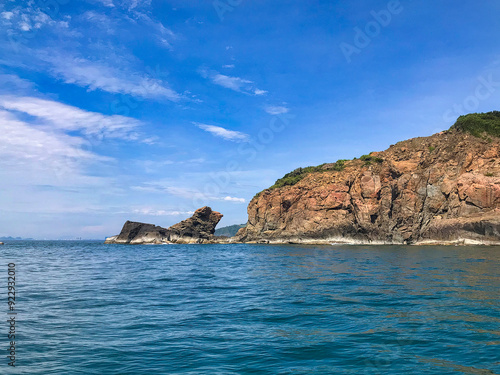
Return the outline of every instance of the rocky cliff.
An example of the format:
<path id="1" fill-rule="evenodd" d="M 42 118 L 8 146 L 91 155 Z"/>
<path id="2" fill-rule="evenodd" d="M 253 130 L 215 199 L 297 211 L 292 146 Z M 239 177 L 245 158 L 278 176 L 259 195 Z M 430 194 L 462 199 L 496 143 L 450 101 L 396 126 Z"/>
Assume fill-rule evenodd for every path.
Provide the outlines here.
<path id="1" fill-rule="evenodd" d="M 175 243 L 210 243 L 215 241 L 214 232 L 217 225 L 223 215 L 206 206 L 195 211 L 194 215 L 190 218 L 183 221 L 168 228 L 143 223 L 127 221 L 124 225 L 120 234 L 106 239 L 105 243 L 112 244 L 152 244 Z"/>
<path id="2" fill-rule="evenodd" d="M 463 117 L 449 130 L 428 137 L 411 139 L 392 146 L 385 151 L 372 153 L 355 160 L 343 160 L 330 164 L 296 170 L 278 181 L 274 186 L 260 193 L 249 202 L 247 226 L 238 232 L 236 239 L 243 242 L 298 243 L 323 243 L 346 242 L 404 244 L 445 243 L 473 243 L 500 244 L 500 111 L 473 117 Z"/>

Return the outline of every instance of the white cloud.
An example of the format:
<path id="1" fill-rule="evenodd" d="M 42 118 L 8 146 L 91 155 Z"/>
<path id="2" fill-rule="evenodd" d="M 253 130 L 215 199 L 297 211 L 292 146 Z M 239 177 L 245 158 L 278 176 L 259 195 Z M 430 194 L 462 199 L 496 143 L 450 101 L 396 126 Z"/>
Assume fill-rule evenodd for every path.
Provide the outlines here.
<path id="1" fill-rule="evenodd" d="M 233 64 L 227 64 L 222 66 L 224 67 L 222 68 L 226 68 L 231 69 L 235 67 L 235 65 Z"/>
<path id="2" fill-rule="evenodd" d="M 192 123 L 201 129 L 206 131 L 210 133 L 215 136 L 220 137 L 227 140 L 240 142 L 249 140 L 249 135 L 241 132 L 229 130 L 222 127 L 217 126 L 198 123 Z"/>
<path id="3" fill-rule="evenodd" d="M 14 114 L 0 109 L 0 153 L 4 162 L 14 162 L 18 159 L 26 161 L 44 162 L 50 159 L 57 159 L 61 157 L 88 159 L 100 159 L 95 155 L 88 151 L 79 149 L 83 142 L 79 137 L 73 137 L 60 133 L 53 133 L 37 128 L 17 119 Z"/>
<path id="4" fill-rule="evenodd" d="M 140 7 L 147 7 L 151 5 L 151 0 L 124 0 L 123 2 L 128 8 L 130 10 Z"/>
<path id="5" fill-rule="evenodd" d="M 193 215 L 195 211 L 178 211 L 164 210 L 160 210 L 148 207 L 145 207 L 141 208 L 135 209 L 131 212 L 138 214 L 146 215 L 151 216 L 172 216 L 189 215 Z"/>
<path id="6" fill-rule="evenodd" d="M 37 118 L 52 130 L 56 129 L 66 131 L 82 131 L 85 135 L 101 138 L 117 138 L 129 140 L 139 140 L 139 136 L 135 129 L 142 124 L 138 120 L 123 116 L 117 115 L 108 116 L 98 113 L 87 111 L 61 103 L 49 100 L 31 97 L 0 96 L 0 106 L 8 110 L 21 112 Z"/>
<path id="7" fill-rule="evenodd" d="M 102 182 L 102 178 L 88 176 L 83 173 L 83 169 L 86 165 L 103 162 L 110 161 L 111 159 L 93 153 L 84 139 L 56 131 L 51 131 L 34 126 L 20 120 L 12 113 L 0 109 L 0 166 L 0 173 L 3 181 L 11 181 L 10 186 L 15 186 L 23 183 L 28 185 L 45 184 L 62 186 L 79 185 L 87 186 Z"/>
<path id="8" fill-rule="evenodd" d="M 151 0 L 121 0 L 116 3 L 116 6 L 125 8 L 129 11 L 139 7 L 143 7 L 150 6 L 151 2 Z M 107 7 L 115 7 L 115 3 L 111 0 L 97 0 L 98 2 Z"/>
<path id="9" fill-rule="evenodd" d="M 167 49 L 172 49 L 172 43 L 178 36 L 170 29 L 166 27 L 160 22 L 153 19 L 148 15 L 142 12 L 134 11 L 133 15 L 135 18 L 154 30 L 155 34 L 151 33 L 151 35 L 154 35 L 159 43 L 163 46 L 169 48 Z"/>
<path id="10" fill-rule="evenodd" d="M 31 26 L 26 22 L 21 22 L 19 25 L 21 29 L 21 30 L 26 31 L 27 31 L 31 30 Z"/>
<path id="11" fill-rule="evenodd" d="M 265 108 L 265 110 L 268 114 L 275 115 L 284 114 L 289 112 L 289 108 L 288 108 L 284 106 L 269 106 Z"/>
<path id="12" fill-rule="evenodd" d="M 190 200 L 196 199 L 200 200 L 213 201 L 223 201 L 237 203 L 244 203 L 247 201 L 243 198 L 228 196 L 219 196 L 207 195 L 196 189 L 179 187 L 175 187 L 170 185 L 166 182 L 159 181 L 155 182 L 147 183 L 142 186 L 134 186 L 130 188 L 133 190 L 151 193 L 156 193 L 165 194 L 165 193 Z"/>
<path id="13" fill-rule="evenodd" d="M 28 6 L 23 8 L 19 7 L 16 8 L 11 11 L 5 11 L 0 13 L 1 17 L 8 26 L 21 29 L 23 31 L 33 31 L 41 28 L 45 26 L 69 28 L 68 20 L 72 18 L 70 16 L 66 16 L 64 21 L 57 21 L 53 19 L 39 7 L 35 6 Z"/>
<path id="14" fill-rule="evenodd" d="M 7 91 L 12 94 L 18 94 L 27 91 L 34 91 L 34 84 L 27 80 L 23 79 L 16 75 L 12 74 L 4 74 L 0 72 L 0 92 Z"/>
<path id="15" fill-rule="evenodd" d="M 133 96 L 151 99 L 166 99 L 175 102 L 181 100 L 181 95 L 170 88 L 166 83 L 159 79 L 152 78 L 135 73 L 120 70 L 106 65 L 81 58 L 62 56 L 58 56 L 48 51 L 44 53 L 38 54 L 41 59 L 51 64 L 50 70 L 51 74 L 69 84 L 75 84 L 93 90 L 98 89 L 112 93 L 128 94 Z"/>
<path id="16" fill-rule="evenodd" d="M 14 13 L 9 11 L 8 13 L 7 11 L 5 12 L 0 13 L 0 14 L 4 19 L 9 20 L 13 17 Z"/>
<path id="17" fill-rule="evenodd" d="M 132 186 L 131 189 L 133 190 L 154 193 L 165 193 L 173 195 L 179 197 L 188 199 L 192 199 L 195 194 L 199 194 L 200 193 L 196 190 L 188 188 L 170 186 L 166 186 L 161 183 L 147 183 L 142 186 Z"/>
<path id="18" fill-rule="evenodd" d="M 245 203 L 247 201 L 243 198 L 240 198 L 228 196 L 225 197 L 221 200 L 228 201 L 241 203 Z"/>
<path id="19" fill-rule="evenodd" d="M 200 68 L 199 72 L 202 76 L 202 77 L 210 79 L 214 84 L 239 92 L 248 94 L 253 95 L 262 95 L 268 92 L 267 91 L 256 88 L 253 81 L 252 81 L 238 77 L 230 76 L 222 74 L 216 71 L 209 70 L 205 68 Z"/>
<path id="20" fill-rule="evenodd" d="M 0 97 L 2 102 L 10 109 L 0 106 L 0 179 L 3 183 L 0 196 L 0 205 L 3 210 L 15 215 L 21 215 L 23 224 L 32 225 L 33 233 L 46 231 L 39 228 L 40 217 L 31 214 L 55 215 L 80 213 L 91 214 L 98 212 L 110 214 L 107 206 L 108 196 L 112 200 L 118 195 L 123 193 L 123 184 L 117 184 L 114 177 L 107 177 L 101 172 L 107 170 L 116 160 L 97 153 L 92 143 L 85 138 L 74 134 L 74 130 L 82 127 L 85 118 L 92 122 L 104 121 L 110 131 L 115 132 L 114 124 L 107 122 L 106 116 L 97 117 L 92 112 L 86 117 L 80 117 L 83 111 L 73 107 L 62 105 L 47 100 L 39 102 L 26 98 Z M 61 122 L 51 123 L 54 118 L 41 111 L 44 105 L 48 105 L 47 110 L 61 116 Z M 9 227 L 10 223 L 4 220 L 2 226 L 15 231 L 15 226 Z M 64 119 L 70 121 L 66 127 L 61 123 Z M 75 224 L 81 225 L 83 218 Z M 25 99 L 26 107 L 21 105 Z M 71 114 L 77 118 L 72 121 Z"/>
<path id="21" fill-rule="evenodd" d="M 203 158 L 192 158 L 194 159 L 182 160 L 178 161 L 166 160 L 136 160 L 135 163 L 147 173 L 164 173 L 164 167 L 172 165 L 196 165 L 201 164 L 207 161 Z"/>
<path id="22" fill-rule="evenodd" d="M 92 24 L 92 27 L 95 28 L 96 27 L 105 30 L 109 34 L 116 34 L 116 20 L 111 18 L 104 14 L 91 10 L 82 14 L 81 19 L 82 19 Z"/>
<path id="23" fill-rule="evenodd" d="M 218 73 L 211 76 L 211 78 L 212 82 L 218 85 L 237 91 L 241 92 L 243 87 L 254 82 L 247 80 L 237 77 L 232 77 Z"/>
<path id="24" fill-rule="evenodd" d="M 147 173 L 163 172 L 163 168 L 166 166 L 175 164 L 174 161 L 168 160 L 157 161 L 151 160 L 137 160 L 135 163 Z"/>
<path id="25" fill-rule="evenodd" d="M 115 7 L 114 2 L 113 4 L 113 0 L 98 0 L 100 3 L 107 7 Z"/>

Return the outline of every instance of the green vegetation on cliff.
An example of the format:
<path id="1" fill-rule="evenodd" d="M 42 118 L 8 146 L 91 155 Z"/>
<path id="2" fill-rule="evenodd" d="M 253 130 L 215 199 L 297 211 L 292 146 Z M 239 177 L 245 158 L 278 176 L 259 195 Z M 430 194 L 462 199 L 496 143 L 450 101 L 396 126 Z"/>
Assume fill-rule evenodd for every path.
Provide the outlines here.
<path id="1" fill-rule="evenodd" d="M 272 189 L 280 188 L 284 186 L 292 186 L 296 184 L 305 177 L 309 173 L 329 171 L 341 171 L 344 169 L 346 160 L 342 159 L 334 163 L 329 164 L 325 163 L 318 166 L 311 166 L 303 168 L 298 168 L 293 171 L 288 173 L 283 177 L 277 180 L 274 185 L 269 188 Z"/>
<path id="2" fill-rule="evenodd" d="M 460 131 L 467 132 L 477 137 L 484 137 L 488 135 L 498 137 L 500 137 L 500 111 L 492 111 L 494 112 L 482 113 L 474 113 L 462 116 L 460 116 L 455 124 L 449 129 L 451 130 L 455 129 Z"/>
<path id="3" fill-rule="evenodd" d="M 384 160 L 382 158 L 376 157 L 371 156 L 371 152 L 369 155 L 362 155 L 360 158 L 360 160 L 366 162 L 366 163 L 370 163 L 372 161 L 379 163 L 382 163 Z"/>
<path id="4" fill-rule="evenodd" d="M 341 159 L 334 163 L 325 163 L 318 166 L 311 166 L 303 168 L 298 168 L 293 171 L 288 173 L 283 177 L 277 180 L 274 185 L 268 189 L 273 189 L 280 188 L 286 186 L 292 186 L 296 184 L 303 179 L 307 175 L 311 173 L 319 172 L 332 171 L 336 171 L 341 172 L 345 167 L 345 162 L 349 161 L 345 159 Z M 368 166 L 371 162 L 381 163 L 384 161 L 382 158 L 376 157 L 369 155 L 364 155 L 360 157 L 360 160 L 365 162 Z"/>

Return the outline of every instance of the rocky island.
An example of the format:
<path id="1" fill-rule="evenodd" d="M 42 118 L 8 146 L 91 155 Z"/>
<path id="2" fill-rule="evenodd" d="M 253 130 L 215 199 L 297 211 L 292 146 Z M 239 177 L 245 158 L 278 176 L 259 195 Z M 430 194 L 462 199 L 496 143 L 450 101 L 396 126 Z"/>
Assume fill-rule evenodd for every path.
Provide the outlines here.
<path id="1" fill-rule="evenodd" d="M 164 228 L 150 224 L 127 221 L 124 225 L 120 234 L 106 239 L 105 243 L 112 244 L 155 244 L 176 243 L 180 244 L 197 243 L 214 243 L 216 239 L 214 235 L 216 225 L 218 224 L 223 215 L 218 212 L 214 211 L 209 207 L 205 206 L 195 211 L 194 215 L 190 218 L 183 221 L 168 228 Z"/>
<path id="2" fill-rule="evenodd" d="M 375 152 L 350 160 L 342 160 L 313 167 L 299 168 L 287 174 L 272 186 L 257 194 L 248 205 L 248 223 L 231 239 L 214 237 L 214 230 L 222 215 L 206 207 L 197 210 L 193 217 L 167 229 L 149 224 L 126 222 L 120 235 L 108 238 L 106 243 L 268 243 L 332 244 L 336 243 L 391 244 L 477 244 L 500 245 L 500 111 L 483 114 L 472 114 L 460 117 L 450 129 L 428 137 L 416 138 L 400 142 L 381 152 Z"/>

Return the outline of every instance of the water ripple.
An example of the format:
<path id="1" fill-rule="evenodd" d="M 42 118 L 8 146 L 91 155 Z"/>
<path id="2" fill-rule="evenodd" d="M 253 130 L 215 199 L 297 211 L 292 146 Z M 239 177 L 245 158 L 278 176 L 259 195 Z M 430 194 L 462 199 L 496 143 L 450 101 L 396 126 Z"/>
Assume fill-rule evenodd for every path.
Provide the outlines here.
<path id="1" fill-rule="evenodd" d="M 16 369 L 8 368 L 6 358 L 0 361 L 0 373 L 13 374 L 359 374 L 500 374 L 500 247 L 417 247 L 213 245 L 130 246 L 106 245 L 95 242 L 41 242 L 13 242 L 2 247 L 0 257 L 5 271 L 7 262 L 16 262 L 18 325 Z M 7 348 L 5 335 L 0 344 Z"/>

